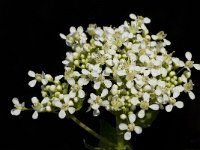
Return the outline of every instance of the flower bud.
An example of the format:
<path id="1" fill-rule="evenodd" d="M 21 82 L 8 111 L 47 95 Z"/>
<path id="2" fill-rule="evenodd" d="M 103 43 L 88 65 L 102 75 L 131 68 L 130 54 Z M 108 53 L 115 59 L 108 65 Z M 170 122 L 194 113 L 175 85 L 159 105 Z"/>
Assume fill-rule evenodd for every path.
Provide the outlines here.
<path id="1" fill-rule="evenodd" d="M 120 117 L 122 120 L 126 119 L 128 117 L 124 114 L 121 114 Z"/>

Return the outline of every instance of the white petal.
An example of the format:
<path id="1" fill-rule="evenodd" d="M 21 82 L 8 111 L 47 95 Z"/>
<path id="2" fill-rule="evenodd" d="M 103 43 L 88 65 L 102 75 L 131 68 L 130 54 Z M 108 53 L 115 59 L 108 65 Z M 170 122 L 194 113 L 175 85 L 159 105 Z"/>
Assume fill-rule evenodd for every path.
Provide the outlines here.
<path id="1" fill-rule="evenodd" d="M 130 140 L 131 138 L 131 132 L 126 132 L 124 135 L 124 139 L 126 140 Z"/>
<path id="2" fill-rule="evenodd" d="M 185 53 L 185 57 L 189 60 L 193 59 L 192 58 L 192 56 L 191 51 L 190 53 L 189 51 Z"/>
<path id="3" fill-rule="evenodd" d="M 69 30 L 71 32 L 69 33 L 73 33 L 76 32 L 76 28 L 72 26 L 71 26 Z"/>
<path id="4" fill-rule="evenodd" d="M 18 98 L 13 98 L 12 100 L 13 104 L 18 105 L 20 104 Z"/>
<path id="5" fill-rule="evenodd" d="M 40 102 L 39 101 L 37 97 L 32 97 L 31 100 L 33 104 Z"/>
<path id="6" fill-rule="evenodd" d="M 104 80 L 104 83 L 107 88 L 110 88 L 112 86 L 112 82 L 109 80 Z"/>
<path id="7" fill-rule="evenodd" d="M 66 104 L 69 102 L 70 98 L 71 97 L 67 94 L 68 95 L 64 95 L 64 100 Z"/>
<path id="8" fill-rule="evenodd" d="M 104 100 L 101 104 L 101 106 L 107 107 L 109 105 L 109 101 L 108 100 Z"/>
<path id="9" fill-rule="evenodd" d="M 60 33 L 59 35 L 62 39 L 66 40 L 66 36 L 64 34 Z"/>
<path id="10" fill-rule="evenodd" d="M 128 115 L 130 123 L 134 123 L 136 119 L 136 115 L 132 113 L 133 114 Z"/>
<path id="11" fill-rule="evenodd" d="M 131 100 L 131 103 L 136 106 L 138 104 L 140 104 L 140 102 L 138 98 L 137 97 L 133 97 Z"/>
<path id="12" fill-rule="evenodd" d="M 126 71 L 124 70 L 117 70 L 117 75 L 122 76 L 126 75 Z"/>
<path id="13" fill-rule="evenodd" d="M 200 70 L 200 64 L 193 64 L 193 65 L 196 70 Z"/>
<path id="14" fill-rule="evenodd" d="M 45 97 L 41 102 L 41 104 L 45 104 L 49 102 L 49 97 Z"/>
<path id="15" fill-rule="evenodd" d="M 93 93 L 91 93 L 90 96 L 92 100 L 96 100 L 96 95 Z"/>
<path id="16" fill-rule="evenodd" d="M 98 110 L 93 110 L 93 116 L 95 116 L 95 117 L 99 115 L 100 113 L 101 112 L 97 109 Z"/>
<path id="17" fill-rule="evenodd" d="M 54 105 L 57 107 L 61 108 L 62 107 L 62 103 L 59 101 L 55 101 Z"/>
<path id="18" fill-rule="evenodd" d="M 28 75 L 31 77 L 35 77 L 35 72 L 31 70 L 29 72 L 28 70 Z"/>
<path id="19" fill-rule="evenodd" d="M 188 92 L 190 99 L 194 100 L 195 98 L 195 96 L 193 92 L 191 91 L 189 92 Z"/>
<path id="20" fill-rule="evenodd" d="M 94 89 L 96 89 L 96 90 L 100 88 L 101 83 L 99 82 L 95 82 L 94 85 Z"/>
<path id="21" fill-rule="evenodd" d="M 158 38 L 158 36 L 157 35 L 153 35 L 151 36 L 153 40 L 157 40 Z"/>
<path id="22" fill-rule="evenodd" d="M 144 118 L 145 114 L 145 111 L 143 109 L 138 112 L 138 117 L 140 118 Z"/>
<path id="23" fill-rule="evenodd" d="M 35 80 L 31 80 L 28 84 L 30 87 L 34 87 L 35 86 L 37 81 L 34 79 Z"/>
<path id="24" fill-rule="evenodd" d="M 64 110 L 61 109 L 58 115 L 60 119 L 61 119 L 65 118 L 66 114 Z"/>
<path id="25" fill-rule="evenodd" d="M 171 112 L 173 107 L 174 106 L 170 104 L 166 106 L 165 109 L 167 112 Z"/>
<path id="26" fill-rule="evenodd" d="M 43 85 L 46 85 L 48 82 L 48 80 L 46 79 L 42 79 L 41 81 Z"/>
<path id="27" fill-rule="evenodd" d="M 92 71 L 91 75 L 94 77 L 97 77 L 95 78 L 99 77 L 99 73 L 95 71 Z"/>
<path id="28" fill-rule="evenodd" d="M 129 17 L 134 20 L 138 19 L 137 18 L 135 14 L 130 14 Z"/>
<path id="29" fill-rule="evenodd" d="M 90 82 L 84 78 L 80 78 L 78 81 L 78 85 L 81 86 L 86 85 Z"/>
<path id="30" fill-rule="evenodd" d="M 109 59 L 107 61 L 106 59 L 106 64 L 110 66 L 114 65 L 113 64 L 113 61 Z"/>
<path id="31" fill-rule="evenodd" d="M 127 88 L 131 89 L 131 88 L 133 85 L 133 83 L 129 80 L 126 84 Z"/>
<path id="32" fill-rule="evenodd" d="M 149 94 L 145 92 L 143 95 L 143 97 L 144 101 L 150 102 L 149 101 L 150 95 Z"/>
<path id="33" fill-rule="evenodd" d="M 148 24 L 149 23 L 152 21 L 148 18 L 146 16 L 144 19 L 144 23 Z"/>
<path id="34" fill-rule="evenodd" d="M 148 107 L 151 108 L 153 110 L 159 110 L 159 105 L 157 104 L 153 104 Z"/>
<path id="35" fill-rule="evenodd" d="M 108 93 L 108 89 L 103 89 L 102 94 L 101 92 L 101 97 L 105 97 Z"/>
<path id="36" fill-rule="evenodd" d="M 127 130 L 128 128 L 127 124 L 123 123 L 120 123 L 119 125 L 119 129 L 122 130 Z"/>
<path id="37" fill-rule="evenodd" d="M 180 94 L 180 92 L 176 90 L 175 90 L 173 94 L 173 98 L 177 98 Z"/>
<path id="38" fill-rule="evenodd" d="M 184 103 L 181 101 L 177 101 L 175 104 L 176 107 L 179 108 L 183 108 L 184 107 Z"/>
<path id="39" fill-rule="evenodd" d="M 135 126 L 135 127 L 134 131 L 138 134 L 141 134 L 142 132 L 142 128 L 139 126 Z"/>
<path id="40" fill-rule="evenodd" d="M 93 103 L 92 107 L 91 105 L 92 109 L 97 110 L 99 107 L 99 105 L 95 103 L 94 105 Z"/>
<path id="41" fill-rule="evenodd" d="M 72 78 L 68 78 L 67 81 L 71 86 L 75 85 L 75 80 Z"/>
<path id="42" fill-rule="evenodd" d="M 68 110 L 70 114 L 73 114 L 75 112 L 75 108 L 73 107 L 69 107 Z"/>
<path id="43" fill-rule="evenodd" d="M 57 81 L 63 78 L 65 76 L 61 75 L 59 75 L 55 77 L 56 82 Z"/>
<path id="44" fill-rule="evenodd" d="M 83 68 L 81 72 L 85 75 L 89 75 L 90 73 L 88 70 L 84 69 Z"/>
<path id="45" fill-rule="evenodd" d="M 32 116 L 33 119 L 37 119 L 38 117 L 38 112 L 36 111 L 35 110 Z"/>
<path id="46" fill-rule="evenodd" d="M 72 89 L 69 94 L 70 99 L 71 98 L 74 98 L 76 95 L 76 91 L 75 93 Z"/>
<path id="47" fill-rule="evenodd" d="M 85 96 L 85 92 L 83 90 L 79 90 L 78 93 L 78 97 L 80 98 L 84 98 Z"/>
<path id="48" fill-rule="evenodd" d="M 21 112 L 21 110 L 15 108 L 11 110 L 11 114 L 15 116 L 18 116 Z"/>

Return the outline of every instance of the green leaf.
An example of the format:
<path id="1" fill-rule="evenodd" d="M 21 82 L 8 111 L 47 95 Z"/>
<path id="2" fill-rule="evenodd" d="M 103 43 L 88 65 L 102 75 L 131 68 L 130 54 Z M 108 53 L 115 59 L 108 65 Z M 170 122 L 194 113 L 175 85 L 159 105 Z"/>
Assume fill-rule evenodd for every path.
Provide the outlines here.
<path id="1" fill-rule="evenodd" d="M 110 142 L 115 143 L 117 142 L 117 137 L 116 139 L 117 135 L 117 132 L 115 127 L 105 120 L 104 119 L 100 119 L 100 135 L 104 137 L 110 141 Z M 108 149 L 108 145 L 104 145 L 106 144 L 100 141 L 99 142 L 99 146 L 102 148 Z"/>

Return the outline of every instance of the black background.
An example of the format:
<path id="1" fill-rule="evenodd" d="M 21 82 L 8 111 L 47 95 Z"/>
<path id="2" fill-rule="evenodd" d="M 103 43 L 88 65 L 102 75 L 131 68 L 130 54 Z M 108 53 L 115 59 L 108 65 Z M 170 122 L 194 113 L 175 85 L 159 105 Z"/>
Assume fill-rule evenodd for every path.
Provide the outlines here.
<path id="1" fill-rule="evenodd" d="M 68 49 L 64 41 L 60 39 L 59 33 L 69 33 L 69 26 L 83 26 L 85 30 L 89 23 L 96 23 L 100 26 L 106 25 L 107 26 L 112 25 L 117 27 L 122 24 L 124 20 L 129 20 L 129 14 L 133 13 L 151 18 L 152 22 L 148 25 L 151 35 L 163 30 L 168 34 L 168 39 L 173 43 L 168 48 L 169 52 L 176 51 L 175 55 L 183 59 L 186 51 L 191 51 L 193 55 L 193 60 L 200 64 L 199 33 L 199 10 L 197 2 L 191 1 L 178 2 L 162 1 L 140 1 L 136 0 L 128 1 L 108 1 L 92 0 L 82 2 L 76 1 L 67 1 L 63 2 L 53 1 L 41 1 L 37 3 L 33 1 L 26 2 L 12 1 L 6 1 L 0 0 L 0 32 L 1 42 L 0 46 L 1 68 L 0 114 L 0 149 L 5 150 L 18 148 L 22 150 L 33 148 L 36 149 L 43 149 L 70 150 L 83 149 L 83 138 L 89 138 L 90 141 L 93 137 L 80 128 L 70 120 L 60 120 L 55 114 L 40 114 L 38 120 L 32 120 L 31 116 L 33 112 L 24 112 L 18 117 L 11 116 L 10 111 L 13 106 L 11 101 L 13 97 L 17 97 L 29 105 L 31 96 L 39 96 L 40 92 L 39 87 L 33 89 L 29 88 L 27 84 L 30 79 L 27 75 L 28 70 L 33 70 L 37 72 L 43 71 L 55 75 L 63 73 L 63 66 L 61 62 L 65 57 L 65 53 Z M 185 93 L 179 98 L 185 100 L 185 106 L 182 110 L 174 109 L 172 113 L 163 112 L 159 114 L 158 118 L 150 128 L 145 129 L 141 135 L 133 135 L 132 142 L 136 150 L 144 150 L 148 149 L 161 150 L 200 150 L 200 97 L 199 90 L 200 86 L 199 77 L 200 73 L 194 70 L 192 76 L 195 85 L 194 90 L 196 98 L 193 102 Z M 79 115 L 80 119 L 89 124 L 93 128 L 98 129 L 98 118 L 94 118 L 90 113 L 88 114 Z M 91 142 L 97 142 L 95 139 Z"/>

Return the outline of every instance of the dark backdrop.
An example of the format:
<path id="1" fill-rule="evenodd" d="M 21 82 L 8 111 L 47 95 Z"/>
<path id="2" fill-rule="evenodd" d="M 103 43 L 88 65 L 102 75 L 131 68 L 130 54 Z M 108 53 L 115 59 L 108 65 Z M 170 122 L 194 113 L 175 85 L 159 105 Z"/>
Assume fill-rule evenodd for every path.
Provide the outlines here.
<path id="1" fill-rule="evenodd" d="M 100 26 L 107 25 L 119 26 L 125 20 L 129 19 L 129 14 L 133 13 L 151 18 L 152 22 L 148 26 L 151 34 L 154 34 L 163 29 L 168 35 L 168 39 L 173 43 L 168 48 L 169 51 L 176 51 L 175 55 L 179 57 L 184 58 L 185 51 L 191 51 L 196 62 L 200 63 L 199 34 L 199 10 L 197 2 L 189 1 L 182 2 L 158 1 L 143 1 L 137 0 L 125 1 L 106 1 L 94 0 L 81 2 L 64 0 L 66 2 L 50 1 L 44 0 L 37 3 L 33 1 L 25 2 L 2 0 L 0 3 L 0 32 L 1 42 L 0 46 L 1 68 L 0 115 L 0 149 L 5 150 L 17 148 L 23 150 L 32 148 L 37 149 L 43 149 L 70 150 L 83 149 L 83 138 L 93 139 L 90 135 L 81 129 L 75 124 L 69 120 L 60 120 L 55 114 L 40 114 L 38 120 L 32 120 L 31 116 L 33 112 L 24 112 L 18 117 L 14 117 L 9 114 L 13 106 L 11 101 L 13 97 L 17 97 L 28 105 L 32 96 L 37 96 L 41 93 L 39 87 L 35 89 L 29 88 L 27 84 L 30 79 L 27 75 L 27 71 L 31 69 L 37 72 L 45 71 L 54 75 L 63 73 L 63 66 L 61 62 L 65 57 L 67 47 L 64 42 L 59 36 L 59 32 L 68 33 L 70 25 L 77 27 L 80 25 L 86 29 L 87 25 L 91 23 L 96 23 Z M 180 98 L 184 99 L 186 105 L 182 110 L 174 109 L 172 113 L 161 112 L 158 117 L 151 127 L 147 129 L 140 135 L 134 135 L 132 139 L 133 144 L 136 150 L 144 150 L 148 149 L 161 150 L 200 150 L 200 105 L 199 90 L 200 86 L 199 79 L 200 72 L 193 71 L 193 79 L 195 86 L 196 100 L 191 101 L 188 96 L 183 94 Z M 93 118 L 91 114 L 84 114 L 78 116 L 93 128 L 98 129 L 98 118 Z M 97 142 L 95 139 L 91 142 Z"/>

